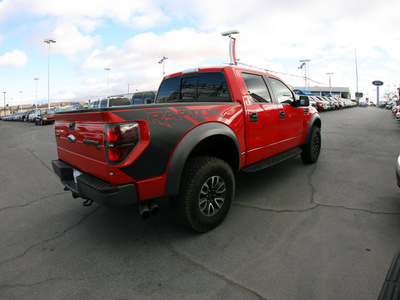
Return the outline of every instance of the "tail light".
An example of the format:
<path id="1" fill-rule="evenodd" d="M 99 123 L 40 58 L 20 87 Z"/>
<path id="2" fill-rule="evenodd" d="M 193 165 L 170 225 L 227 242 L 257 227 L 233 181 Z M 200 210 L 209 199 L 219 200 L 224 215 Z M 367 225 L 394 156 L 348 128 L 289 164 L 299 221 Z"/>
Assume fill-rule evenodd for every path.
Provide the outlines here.
<path id="1" fill-rule="evenodd" d="M 106 154 L 107 160 L 110 164 L 115 164 L 123 162 L 129 155 L 133 150 L 139 142 L 140 138 L 139 133 L 139 127 L 138 123 L 125 123 L 123 124 L 109 124 L 105 125 L 104 134 L 104 146 Z"/>

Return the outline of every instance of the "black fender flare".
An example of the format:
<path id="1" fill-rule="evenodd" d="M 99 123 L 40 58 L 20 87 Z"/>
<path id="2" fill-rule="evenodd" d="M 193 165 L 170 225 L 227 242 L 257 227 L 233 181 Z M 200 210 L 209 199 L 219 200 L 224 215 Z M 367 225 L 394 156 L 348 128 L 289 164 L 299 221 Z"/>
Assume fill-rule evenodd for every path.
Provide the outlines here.
<path id="1" fill-rule="evenodd" d="M 236 145 L 238 163 L 237 166 L 237 170 L 233 170 L 235 174 L 240 169 L 240 147 L 236 135 L 230 127 L 220 123 L 206 123 L 196 127 L 185 135 L 179 143 L 172 155 L 167 173 L 165 196 L 168 197 L 177 195 L 179 192 L 180 183 L 183 169 L 188 158 L 195 146 L 205 139 L 212 136 L 219 135 L 223 135 L 231 139 Z"/>
<path id="2" fill-rule="evenodd" d="M 313 114 L 310 119 L 307 128 L 307 130 L 304 144 L 306 144 L 310 141 L 311 135 L 312 130 L 313 126 L 319 126 L 317 127 L 321 128 L 321 120 L 319 114 Z"/>

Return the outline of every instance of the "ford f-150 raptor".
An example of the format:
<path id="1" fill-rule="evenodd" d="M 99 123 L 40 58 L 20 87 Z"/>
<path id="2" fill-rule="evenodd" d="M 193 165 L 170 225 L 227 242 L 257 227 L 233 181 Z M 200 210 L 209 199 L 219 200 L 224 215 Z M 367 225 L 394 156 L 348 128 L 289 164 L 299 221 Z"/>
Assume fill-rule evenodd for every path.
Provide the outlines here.
<path id="1" fill-rule="evenodd" d="M 88 203 L 95 202 L 107 205 L 123 205 L 138 204 L 142 216 L 147 217 L 158 212 L 158 201 L 167 198 L 184 224 L 199 232 L 206 232 L 218 226 L 226 217 L 235 195 L 235 174 L 241 170 L 250 172 L 260 170 L 300 154 L 306 164 L 317 162 L 321 147 L 321 120 L 315 108 L 309 106 L 308 99 L 297 98 L 293 92 L 282 80 L 266 72 L 234 66 L 192 69 L 166 76 L 162 81 L 153 104 L 92 109 L 55 114 L 55 135 L 59 159 L 52 161 L 54 171 L 60 178 L 66 189 L 71 191 L 74 198 L 81 197 Z"/>

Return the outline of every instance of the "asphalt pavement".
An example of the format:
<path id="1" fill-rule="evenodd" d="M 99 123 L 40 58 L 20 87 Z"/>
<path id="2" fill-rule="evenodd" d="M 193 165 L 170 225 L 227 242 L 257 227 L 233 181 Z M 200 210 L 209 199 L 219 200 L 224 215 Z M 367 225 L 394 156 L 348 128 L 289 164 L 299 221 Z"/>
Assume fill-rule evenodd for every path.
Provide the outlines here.
<path id="1" fill-rule="evenodd" d="M 166 206 L 162 206 L 159 216 L 143 221 L 136 207 L 112 209 L 95 204 L 84 208 L 82 199 L 74 199 L 66 192 L 51 167 L 51 160 L 57 158 L 53 125 L 39 126 L 27 123 L 0 121 L 0 299 L 356 299 L 377 299 L 390 264 L 400 245 L 400 191 L 396 183 L 394 169 L 396 159 L 400 152 L 400 123 L 396 122 L 389 110 L 367 107 L 321 113 L 322 125 L 322 152 L 316 165 L 304 165 L 299 157 L 256 173 L 240 173 L 237 177 L 237 192 L 231 211 L 222 225 L 207 234 L 197 234 L 182 228 Z"/>

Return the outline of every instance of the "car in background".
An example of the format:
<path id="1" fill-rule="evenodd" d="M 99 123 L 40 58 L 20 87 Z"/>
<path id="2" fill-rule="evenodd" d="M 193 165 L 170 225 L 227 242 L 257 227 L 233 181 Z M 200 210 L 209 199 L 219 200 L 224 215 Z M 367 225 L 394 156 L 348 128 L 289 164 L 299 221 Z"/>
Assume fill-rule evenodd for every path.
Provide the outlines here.
<path id="1" fill-rule="evenodd" d="M 322 96 L 313 96 L 315 97 L 321 101 L 322 101 L 326 103 L 328 107 L 327 109 L 330 110 L 334 109 L 334 105 L 331 101 L 326 99 Z"/>
<path id="2" fill-rule="evenodd" d="M 156 96 L 156 92 L 155 90 L 151 90 L 149 91 L 137 92 L 133 94 L 132 98 L 131 99 L 131 104 L 147 104 L 154 103 L 154 100 Z"/>
<path id="3" fill-rule="evenodd" d="M 96 100 L 90 103 L 88 107 L 90 109 L 101 108 L 117 106 L 122 106 L 131 105 L 131 101 L 127 98 L 123 97 L 111 97 L 104 99 L 100 100 Z"/>
<path id="4" fill-rule="evenodd" d="M 54 112 L 55 114 L 54 108 L 49 108 L 51 109 L 41 109 L 35 110 L 35 114 L 33 120 L 34 118 L 35 125 L 53 124 L 55 121 L 54 116 Z"/>
<path id="5" fill-rule="evenodd" d="M 318 111 L 325 111 L 330 109 L 330 105 L 329 102 L 320 99 L 316 96 L 309 96 L 312 100 L 316 102 Z"/>
<path id="6" fill-rule="evenodd" d="M 365 107 L 366 109 L 367 105 L 367 104 L 365 100 L 361 99 L 359 101 L 359 107 Z"/>
<path id="7" fill-rule="evenodd" d="M 27 121 L 30 122 L 34 122 L 35 112 L 37 110 L 34 110 L 30 112 L 27 117 Z"/>
<path id="8" fill-rule="evenodd" d="M 72 105 L 69 105 L 65 106 L 60 106 L 55 108 L 55 113 L 63 112 L 67 112 L 77 110 L 82 109 L 82 106 Z"/>

